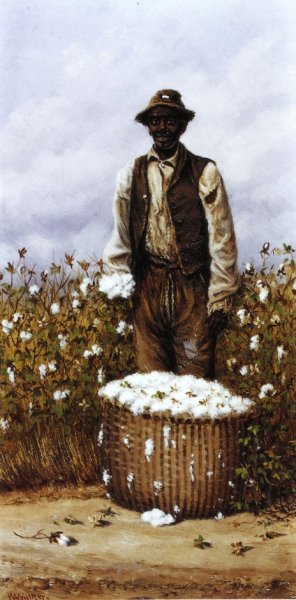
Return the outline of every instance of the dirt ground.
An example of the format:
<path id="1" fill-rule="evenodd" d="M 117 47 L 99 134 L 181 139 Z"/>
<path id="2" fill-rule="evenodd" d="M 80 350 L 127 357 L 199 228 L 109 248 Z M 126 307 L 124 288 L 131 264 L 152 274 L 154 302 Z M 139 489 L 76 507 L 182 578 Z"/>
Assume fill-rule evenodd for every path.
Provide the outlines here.
<path id="1" fill-rule="evenodd" d="M 106 499 L 104 490 L 99 486 L 57 489 L 48 487 L 35 492 L 27 491 L 0 494 L 1 516 L 0 537 L 1 566 L 0 575 L 0 600 L 58 600 L 72 597 L 86 600 L 96 598 L 104 600 L 117 599 L 142 600 L 146 599 L 249 598 L 296 598 L 296 519 L 291 517 L 275 522 L 266 514 L 258 516 L 247 513 L 226 517 L 220 520 L 187 520 L 172 526 L 154 528 L 141 522 L 139 513 L 127 510 Z M 78 540 L 77 544 L 65 547 L 44 539 L 25 539 L 15 536 L 14 532 L 30 537 L 42 529 L 47 535 L 58 530 Z M 100 510 L 110 507 L 118 514 L 103 517 L 112 524 L 94 527 L 89 518 L 101 516 Z M 253 547 L 242 555 L 232 554 L 232 542 Z M 204 549 L 196 547 L 192 541 L 200 535 L 214 546 Z M 81 523 L 72 524 L 64 521 L 70 514 Z M 281 535 L 274 538 L 270 531 Z"/>

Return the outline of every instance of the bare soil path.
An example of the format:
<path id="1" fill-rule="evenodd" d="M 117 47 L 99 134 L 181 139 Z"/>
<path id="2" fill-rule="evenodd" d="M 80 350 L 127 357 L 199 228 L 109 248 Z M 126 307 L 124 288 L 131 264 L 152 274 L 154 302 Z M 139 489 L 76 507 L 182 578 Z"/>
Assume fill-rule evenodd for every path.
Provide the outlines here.
<path id="1" fill-rule="evenodd" d="M 96 598 L 103 600 L 120 599 L 138 600 L 161 598 L 191 599 L 208 598 L 296 598 L 296 518 L 267 524 L 267 515 L 257 517 L 246 512 L 219 520 L 187 520 L 172 526 L 154 528 L 141 522 L 139 513 L 127 510 L 106 499 L 104 490 L 99 486 L 56 489 L 50 487 L 34 492 L 30 491 L 12 492 L 0 495 L 1 516 L 0 535 L 0 600 L 58 600 L 72 597 L 86 600 Z M 58 530 L 77 539 L 79 544 L 66 547 L 44 540 L 18 538 L 13 532 L 29 536 L 42 529 L 48 534 Z M 88 517 L 102 515 L 99 511 L 110 505 L 117 515 L 103 517 L 112 524 L 104 527 L 94 527 Z M 231 543 L 241 542 L 253 548 L 241 556 L 233 555 Z M 213 544 L 213 548 L 203 549 L 195 547 L 193 541 L 199 534 Z M 267 531 L 284 535 L 268 539 L 261 538 Z M 71 514 L 82 523 L 73 524 L 63 521 Z"/>

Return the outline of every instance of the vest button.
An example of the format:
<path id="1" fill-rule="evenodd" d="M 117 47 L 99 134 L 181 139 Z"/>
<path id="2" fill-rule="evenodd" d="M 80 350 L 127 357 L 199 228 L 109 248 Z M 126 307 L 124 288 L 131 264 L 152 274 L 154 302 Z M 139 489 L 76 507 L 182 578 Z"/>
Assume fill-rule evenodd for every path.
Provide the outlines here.
<path id="1" fill-rule="evenodd" d="M 145 194 L 143 195 L 143 199 L 147 199 L 148 196 Z"/>

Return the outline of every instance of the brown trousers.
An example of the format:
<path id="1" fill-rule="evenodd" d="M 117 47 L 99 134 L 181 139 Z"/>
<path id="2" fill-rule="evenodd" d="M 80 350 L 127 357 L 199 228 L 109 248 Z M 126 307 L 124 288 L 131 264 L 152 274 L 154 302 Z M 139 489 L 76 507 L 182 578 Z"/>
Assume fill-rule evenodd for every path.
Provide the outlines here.
<path id="1" fill-rule="evenodd" d="M 198 273 L 190 276 L 183 276 L 181 269 L 162 265 L 149 264 L 144 267 L 141 276 L 137 280 L 134 298 L 134 313 L 136 360 L 138 369 L 143 372 L 150 372 L 154 370 L 171 371 L 177 374 L 190 374 L 200 377 L 214 377 L 214 359 L 215 341 L 209 336 L 206 305 L 207 301 L 207 290 L 206 285 Z"/>

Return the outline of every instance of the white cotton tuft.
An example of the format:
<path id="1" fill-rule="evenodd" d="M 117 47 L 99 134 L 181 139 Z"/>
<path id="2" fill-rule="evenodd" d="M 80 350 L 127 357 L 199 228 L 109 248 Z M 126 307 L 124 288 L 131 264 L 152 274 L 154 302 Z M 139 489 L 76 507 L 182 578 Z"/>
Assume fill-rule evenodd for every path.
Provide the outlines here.
<path id="1" fill-rule="evenodd" d="M 120 320 L 116 329 L 116 331 L 119 335 L 123 335 L 124 334 L 127 327 L 127 323 L 125 321 L 121 320 Z"/>
<path id="2" fill-rule="evenodd" d="M 134 474 L 135 473 L 131 472 L 127 475 L 127 483 L 129 490 L 131 490 L 131 486 L 134 480 Z"/>
<path id="3" fill-rule="evenodd" d="M 55 315 L 59 313 L 60 311 L 60 305 L 57 303 L 53 303 L 50 307 L 50 311 L 52 315 Z"/>
<path id="4" fill-rule="evenodd" d="M 164 425 L 163 430 L 164 445 L 167 449 L 169 446 L 169 441 L 170 437 L 171 427 L 167 426 L 165 426 Z"/>
<path id="5" fill-rule="evenodd" d="M 106 487 L 107 486 L 108 486 L 112 478 L 112 477 L 109 473 L 107 469 L 104 469 L 102 473 L 102 479 Z"/>
<path id="6" fill-rule="evenodd" d="M 154 443 L 153 439 L 150 438 L 145 441 L 145 449 L 144 451 L 147 461 L 150 462 L 150 458 L 152 455 L 154 451 Z"/>
<path id="7" fill-rule="evenodd" d="M 135 284 L 133 277 L 130 273 L 125 273 L 115 272 L 111 275 L 103 275 L 100 280 L 99 285 L 99 290 L 107 295 L 109 299 L 113 299 L 117 297 L 128 298 L 130 297 L 134 290 Z"/>
<path id="8" fill-rule="evenodd" d="M 218 512 L 216 516 L 213 518 L 218 521 L 219 520 L 225 519 L 224 518 L 224 514 L 223 516 L 222 512 Z"/>
<path id="9" fill-rule="evenodd" d="M 170 514 L 165 514 L 162 510 L 155 508 L 150 511 L 148 511 L 144 512 L 141 516 L 141 520 L 145 523 L 149 523 L 151 526 L 156 527 L 162 526 L 169 525 L 173 524 L 175 522 L 175 518 Z"/>
<path id="10" fill-rule="evenodd" d="M 286 353 L 286 351 L 284 349 L 283 345 L 279 346 L 278 345 L 276 349 L 277 351 L 277 355 L 279 363 L 283 357 Z"/>
<path id="11" fill-rule="evenodd" d="M 257 351 L 259 347 L 259 343 L 260 339 L 258 333 L 250 338 L 250 342 L 249 347 L 254 350 Z"/>
<path id="12" fill-rule="evenodd" d="M 57 542 L 57 543 L 64 546 L 68 546 L 71 542 L 71 539 L 67 536 L 62 533 L 61 533 L 55 538 Z"/>
<path id="13" fill-rule="evenodd" d="M 23 314 L 19 312 L 15 312 L 17 313 L 14 313 L 13 318 L 13 322 L 15 323 L 23 317 Z"/>
<path id="14" fill-rule="evenodd" d="M 9 366 L 8 368 L 7 366 L 7 372 L 10 383 L 13 385 L 15 384 L 15 373 L 13 368 Z"/>
<path id="15" fill-rule="evenodd" d="M 5 419 L 3 418 L 4 417 L 0 418 L 0 430 L 1 428 L 4 432 L 7 428 L 8 430 L 9 425 L 9 421 Z"/>
<path id="16" fill-rule="evenodd" d="M 33 296 L 37 295 L 39 292 L 39 288 L 36 284 L 29 286 L 29 294 Z"/>
<path id="17" fill-rule="evenodd" d="M 259 397 L 260 399 L 273 396 L 276 392 L 273 385 L 269 383 L 266 384 L 261 386 Z"/>
<path id="18" fill-rule="evenodd" d="M 47 370 L 47 365 L 43 364 L 42 364 L 40 365 L 39 365 L 38 369 L 39 371 L 41 381 L 46 376 Z"/>
<path id="19" fill-rule="evenodd" d="M 25 341 L 29 341 L 32 337 L 32 333 L 25 331 L 21 331 L 20 334 L 20 339 L 25 342 Z"/>
<path id="20" fill-rule="evenodd" d="M 249 372 L 249 367 L 247 365 L 243 365 L 240 370 L 241 371 L 239 371 L 242 376 L 246 376 Z"/>
<path id="21" fill-rule="evenodd" d="M 268 287 L 267 289 L 266 287 L 261 289 L 259 295 L 259 299 L 262 303 L 266 302 L 267 299 L 269 295 Z"/>
<path id="22" fill-rule="evenodd" d="M 155 491 L 155 495 L 157 496 L 159 492 L 163 490 L 164 485 L 163 482 L 159 481 L 154 481 L 154 482 L 153 486 Z"/>
<path id="23" fill-rule="evenodd" d="M 85 277 L 79 287 L 83 295 L 86 296 L 88 288 L 92 283 L 91 279 L 89 277 Z"/>
<path id="24" fill-rule="evenodd" d="M 98 436 L 98 443 L 99 447 L 101 447 L 103 443 L 104 437 L 104 430 L 103 425 L 102 423 Z"/>
<path id="25" fill-rule="evenodd" d="M 9 322 L 7 319 L 3 319 L 1 323 L 2 325 L 2 329 L 5 334 L 10 334 L 12 329 L 13 329 L 14 325 L 14 323 L 13 322 Z"/>

